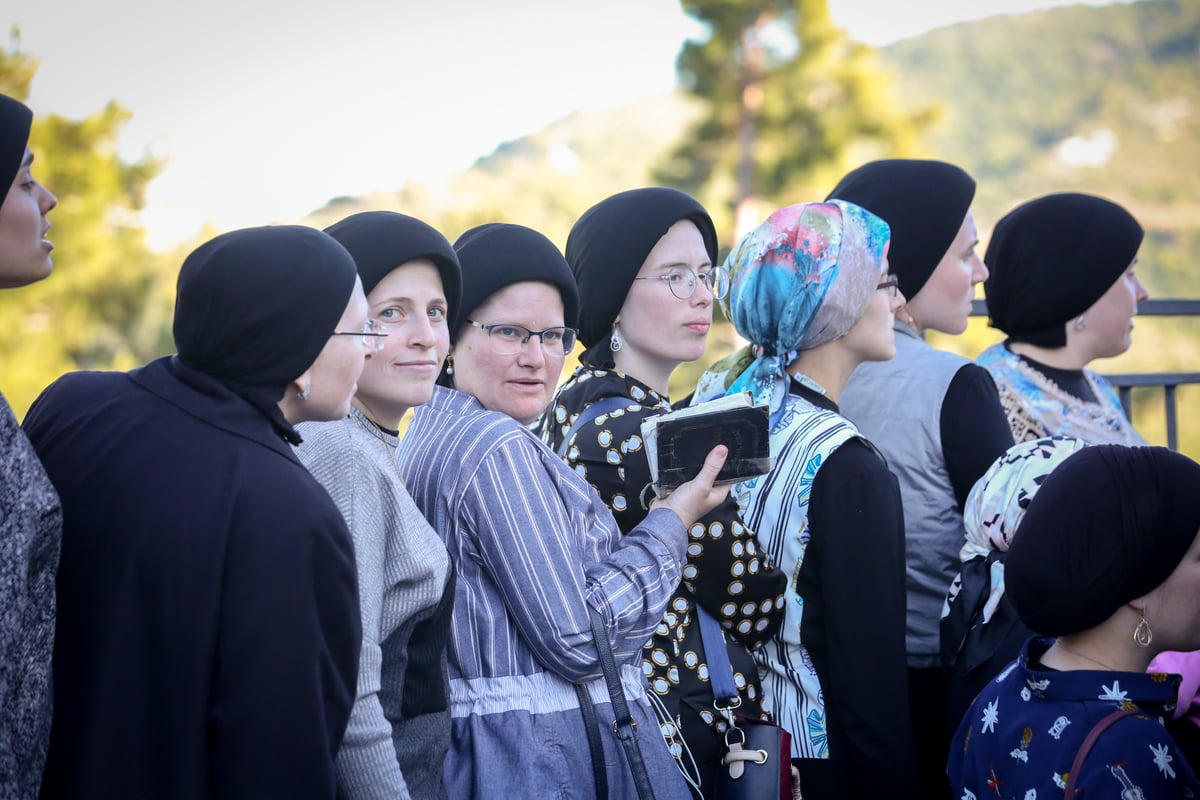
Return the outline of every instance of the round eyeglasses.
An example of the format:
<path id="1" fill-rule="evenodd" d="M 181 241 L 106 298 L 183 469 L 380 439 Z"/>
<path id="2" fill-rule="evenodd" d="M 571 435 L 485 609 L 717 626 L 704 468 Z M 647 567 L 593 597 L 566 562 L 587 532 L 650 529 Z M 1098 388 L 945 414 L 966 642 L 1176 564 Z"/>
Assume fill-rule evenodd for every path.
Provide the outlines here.
<path id="1" fill-rule="evenodd" d="M 686 267 L 672 267 L 666 274 L 638 277 L 633 280 L 659 280 L 666 281 L 671 293 L 680 300 L 690 299 L 694 295 L 697 285 L 701 282 L 708 286 L 715 299 L 723 299 L 729 290 L 730 280 L 728 271 L 720 267 L 714 267 L 705 272 L 697 273 Z"/>
<path id="2" fill-rule="evenodd" d="M 334 331 L 331 336 L 352 336 L 359 337 L 359 342 L 367 352 L 376 352 L 382 349 L 386 341 L 388 334 L 386 326 L 378 320 L 369 317 L 364 323 L 360 331 Z"/>
<path id="3" fill-rule="evenodd" d="M 565 356 L 573 350 L 577 336 L 577 331 L 569 327 L 554 327 L 541 330 L 532 330 L 521 325 L 506 323 L 482 324 L 468 318 L 465 322 L 482 330 L 488 334 L 493 352 L 499 355 L 514 355 L 520 353 L 532 337 L 537 337 L 544 352 L 549 356 Z"/>
<path id="4" fill-rule="evenodd" d="M 887 290 L 890 298 L 894 298 L 898 295 L 899 279 L 897 275 L 889 275 L 877 285 L 876 290 Z"/>

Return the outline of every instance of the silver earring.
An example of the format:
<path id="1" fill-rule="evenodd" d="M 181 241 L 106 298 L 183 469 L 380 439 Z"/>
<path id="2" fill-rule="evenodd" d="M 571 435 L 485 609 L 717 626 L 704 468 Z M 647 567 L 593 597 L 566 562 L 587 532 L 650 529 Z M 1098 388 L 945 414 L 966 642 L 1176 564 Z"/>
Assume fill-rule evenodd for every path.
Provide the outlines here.
<path id="1" fill-rule="evenodd" d="M 1153 637 L 1151 628 L 1142 611 L 1141 618 L 1133 634 L 1133 638 L 1138 647 L 1145 648 L 1151 644 Z"/>
<path id="2" fill-rule="evenodd" d="M 623 346 L 622 340 L 621 340 L 617 329 L 614 326 L 610 339 L 609 347 L 612 352 L 617 352 L 621 350 Z"/>
<path id="3" fill-rule="evenodd" d="M 1074 320 L 1074 328 L 1077 332 L 1085 330 L 1086 324 L 1083 314 Z"/>
<path id="4" fill-rule="evenodd" d="M 311 383 L 307 383 L 302 390 L 297 392 L 297 397 L 302 401 L 307 401 L 311 395 Z"/>

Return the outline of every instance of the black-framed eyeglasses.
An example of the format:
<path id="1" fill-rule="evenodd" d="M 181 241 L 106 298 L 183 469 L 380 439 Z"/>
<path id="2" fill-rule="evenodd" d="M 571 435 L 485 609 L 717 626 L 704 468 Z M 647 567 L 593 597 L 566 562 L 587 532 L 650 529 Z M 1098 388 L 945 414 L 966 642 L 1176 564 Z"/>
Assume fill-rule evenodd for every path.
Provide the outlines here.
<path id="1" fill-rule="evenodd" d="M 532 337 L 537 337 L 544 352 L 551 356 L 560 356 L 568 354 L 573 350 L 577 336 L 577 331 L 569 327 L 553 327 L 541 330 L 533 330 L 521 325 L 506 323 L 484 324 L 468 319 L 464 321 L 488 333 L 493 351 L 500 355 L 514 355 L 520 352 Z"/>
<path id="2" fill-rule="evenodd" d="M 638 277 L 633 280 L 665 280 L 672 294 L 683 301 L 689 299 L 694 295 L 697 285 L 701 282 L 708 286 L 715 300 L 723 298 L 729 290 L 730 280 L 728 271 L 721 267 L 714 267 L 705 272 L 697 273 L 689 268 L 677 266 L 670 269 L 667 273 L 660 275 Z"/>
<path id="3" fill-rule="evenodd" d="M 385 343 L 388 332 L 386 326 L 378 320 L 369 317 L 364 323 L 360 331 L 333 331 L 331 336 L 357 336 L 364 349 L 369 352 L 376 352 L 382 349 Z"/>
<path id="4" fill-rule="evenodd" d="M 888 290 L 889 297 L 894 298 L 898 295 L 899 279 L 897 275 L 889 275 L 877 285 L 876 290 Z"/>

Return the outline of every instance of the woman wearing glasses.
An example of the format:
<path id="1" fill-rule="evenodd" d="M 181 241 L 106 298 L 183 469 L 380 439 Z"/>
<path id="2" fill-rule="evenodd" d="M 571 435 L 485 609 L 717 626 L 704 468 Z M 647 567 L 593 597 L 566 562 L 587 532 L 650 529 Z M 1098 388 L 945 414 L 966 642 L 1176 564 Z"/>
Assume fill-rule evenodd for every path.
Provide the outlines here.
<path id="1" fill-rule="evenodd" d="M 57 578 L 58 620 L 55 642 L 53 722 L 42 797 L 333 797 L 336 791 L 334 761 L 353 702 L 360 633 L 353 545 L 340 511 L 292 452 L 298 422 L 344 418 L 366 356 L 362 342 L 368 307 L 350 255 L 321 231 L 298 226 L 271 226 L 224 233 L 191 252 L 180 269 L 173 330 L 177 353 L 128 372 L 78 372 L 65 375 L 44 391 L 26 417 L 25 428 L 63 502 L 63 553 Z"/>
<path id="2" fill-rule="evenodd" d="M 453 596 L 453 573 L 446 547 L 410 499 L 395 462 L 401 419 L 407 411 L 428 401 L 449 347 L 449 316 L 454 313 L 461 290 L 461 272 L 456 255 L 446 238 L 421 220 L 389 211 L 371 211 L 352 215 L 325 230 L 354 256 L 369 306 L 370 322 L 381 321 L 386 330 L 366 337 L 373 352 L 358 382 L 348 417 L 334 423 L 306 423 L 298 427 L 305 439 L 296 454 L 328 491 L 346 519 L 354 540 L 363 634 L 359 665 L 358 694 L 337 760 L 339 798 L 444 798 L 442 775 L 450 729 L 444 655 Z"/>
<path id="3" fill-rule="evenodd" d="M 976 481 L 1013 443 L 995 385 L 987 371 L 961 356 L 929 346 L 922 337 L 927 330 L 957 335 L 966 331 L 975 286 L 989 275 L 976 250 L 978 238 L 971 208 L 976 182 L 961 168 L 938 160 L 899 160 L 872 161 L 846 174 L 829 196 L 857 204 L 884 219 L 893 231 L 888 261 L 907 302 L 897 313 L 895 324 L 896 356 L 887 362 L 865 362 L 855 369 L 842 394 L 841 410 L 881 452 L 900 483 L 905 518 L 907 585 L 907 647 L 912 718 L 925 798 L 949 797 L 944 765 L 951 731 L 943 722 L 948 680 L 945 668 L 954 660 L 959 642 L 940 642 L 940 616 L 947 592 L 960 566 L 959 551 L 964 542 L 963 506 Z"/>
<path id="4" fill-rule="evenodd" d="M 657 798 L 687 798 L 687 790 L 656 730 L 645 691 L 638 657 L 678 583 L 686 544 L 685 528 L 727 495 L 710 485 L 724 459 L 719 449 L 711 455 L 701 476 L 656 505 L 639 528 L 625 537 L 593 490 L 527 428 L 548 404 L 567 354 L 574 344 L 577 297 L 574 279 L 559 250 L 540 233 L 514 224 L 488 224 L 466 231 L 454 245 L 463 269 L 463 299 L 451 330 L 453 349 L 447 368 L 449 388 L 438 386 L 428 404 L 418 408 L 399 450 L 399 466 L 415 502 L 443 538 L 459 571 L 448 656 L 453 730 L 445 777 L 449 797 L 595 797 L 602 780 L 613 797 L 637 797 L 633 776 L 613 734 L 611 710 L 589 618 L 589 606 L 602 615 Z M 588 741 L 594 734 L 602 751 L 594 761 Z M 593 703 L 599 722 L 593 728 L 584 723 Z M 574 686 L 581 685 L 590 702 L 582 708 Z"/>
<path id="5" fill-rule="evenodd" d="M 716 266 L 717 236 L 707 211 L 689 195 L 670 188 L 634 189 L 611 196 L 589 209 L 572 228 L 565 252 L 585 301 L 580 308 L 580 338 L 586 348 L 579 368 L 561 389 L 542 421 L 541 437 L 597 490 L 625 534 L 646 518 L 646 502 L 652 497 L 649 466 L 641 442 L 640 424 L 645 418 L 671 410 L 667 384 L 675 367 L 703 356 L 715 298 L 723 296 L 729 286 L 724 270 Z M 651 690 L 667 710 L 662 732 L 686 777 L 705 797 L 712 792 L 727 723 L 714 709 L 714 697 L 700 636 L 698 614 L 705 612 L 721 622 L 741 702 L 739 713 L 762 716 L 761 695 L 756 668 L 748 650 L 772 637 L 782 621 L 786 576 L 772 565 L 759 546 L 753 531 L 742 524 L 735 501 L 728 499 L 690 528 L 689 538 L 694 544 L 683 572 L 683 581 L 641 657 Z M 613 405 L 607 413 L 591 415 L 586 411 L 597 403 Z"/>
<path id="6" fill-rule="evenodd" d="M 903 302 L 887 272 L 888 227 L 881 219 L 850 203 L 835 202 L 794 205 L 778 210 L 737 244 L 726 260 L 732 278 L 727 310 L 738 331 L 752 345 L 719 362 L 701 378 L 694 401 L 701 402 L 732 392 L 748 391 L 771 408 L 771 449 L 776 464 L 768 476 L 733 486 L 745 523 L 756 531 L 774 562 L 790 577 L 785 596 L 785 622 L 772 640 L 755 651 L 768 712 L 792 734 L 793 757 L 805 799 L 915 797 L 904 650 L 904 538 L 898 483 L 877 451 L 837 409 L 846 380 L 859 363 L 893 357 L 893 315 Z"/>

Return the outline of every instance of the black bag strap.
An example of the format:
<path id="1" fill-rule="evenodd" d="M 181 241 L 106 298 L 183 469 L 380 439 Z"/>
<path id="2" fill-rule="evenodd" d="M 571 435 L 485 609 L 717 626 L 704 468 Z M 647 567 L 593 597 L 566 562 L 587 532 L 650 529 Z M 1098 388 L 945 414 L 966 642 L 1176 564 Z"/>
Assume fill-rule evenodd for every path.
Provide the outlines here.
<path id="1" fill-rule="evenodd" d="M 571 441 L 585 425 L 602 415 L 625 407 L 636 402 L 629 398 L 617 396 L 610 396 L 596 401 L 579 413 L 574 423 L 570 426 L 558 448 L 557 453 L 560 457 L 565 457 Z"/>
<path id="2" fill-rule="evenodd" d="M 575 689 L 584 723 L 592 764 L 594 783 L 598 800 L 605 800 L 608 796 L 607 774 L 606 770 L 602 743 L 599 730 L 599 722 L 587 688 L 582 684 L 575 684 Z"/>
<path id="3" fill-rule="evenodd" d="M 1070 798 L 1074 796 L 1077 779 L 1085 759 L 1099 737 L 1104 731 L 1121 718 L 1135 714 L 1134 710 L 1118 710 L 1100 720 L 1091 730 L 1085 738 L 1078 751 L 1072 764 L 1070 773 L 1063 797 Z"/>
<path id="4" fill-rule="evenodd" d="M 613 730 L 624 750 L 640 800 L 654 800 L 654 795 L 644 760 L 636 739 L 636 723 L 632 718 L 624 693 L 617 666 L 611 647 L 603 617 L 596 609 L 588 606 L 591 626 L 601 666 L 607 686 L 614 715 Z"/>

